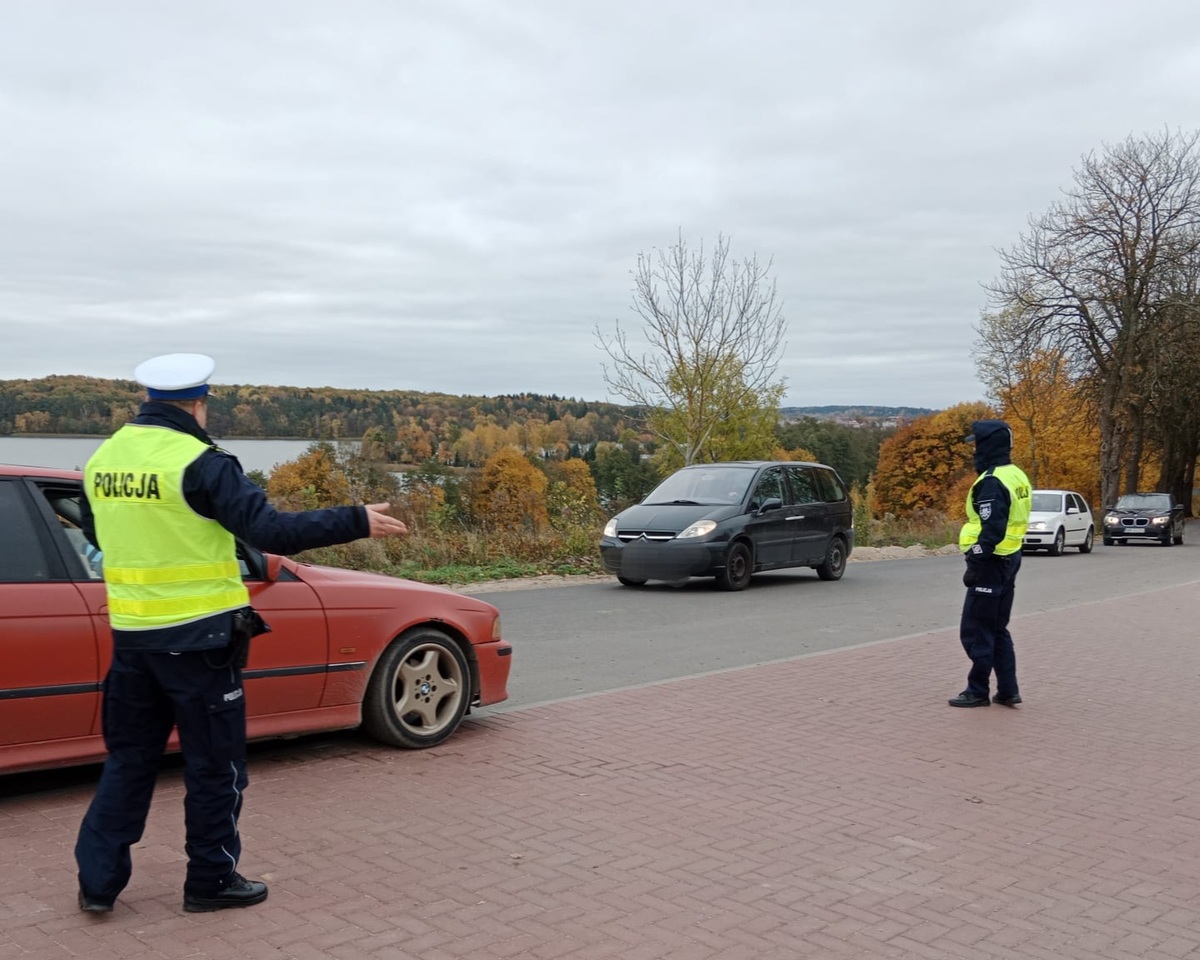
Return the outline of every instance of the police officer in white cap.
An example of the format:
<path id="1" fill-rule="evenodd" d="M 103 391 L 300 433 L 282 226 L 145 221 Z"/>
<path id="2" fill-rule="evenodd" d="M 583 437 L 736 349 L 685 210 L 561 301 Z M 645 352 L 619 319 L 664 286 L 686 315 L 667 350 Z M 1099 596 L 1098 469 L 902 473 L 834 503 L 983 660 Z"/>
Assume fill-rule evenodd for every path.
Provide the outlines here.
<path id="1" fill-rule="evenodd" d="M 237 823 L 246 784 L 246 720 L 241 671 L 250 637 L 270 629 L 251 608 L 236 556 L 235 536 L 262 550 L 285 555 L 362 538 L 403 535 L 406 525 L 386 513 L 388 503 L 289 513 L 274 510 L 261 488 L 246 478 L 236 458 L 218 448 L 206 432 L 209 386 L 215 361 L 201 354 L 170 354 L 138 365 L 134 376 L 148 391 L 136 417 L 102 444 L 85 466 L 84 533 L 102 552 L 114 645 L 112 664 L 104 684 L 103 727 L 108 756 L 95 795 L 83 821 L 76 845 L 81 910 L 108 913 L 131 877 L 130 847 L 142 837 L 160 759 L 172 728 L 177 726 L 185 765 L 185 816 L 187 864 L 183 906 L 192 913 L 253 905 L 267 898 L 267 886 L 237 873 L 240 845 Z"/>

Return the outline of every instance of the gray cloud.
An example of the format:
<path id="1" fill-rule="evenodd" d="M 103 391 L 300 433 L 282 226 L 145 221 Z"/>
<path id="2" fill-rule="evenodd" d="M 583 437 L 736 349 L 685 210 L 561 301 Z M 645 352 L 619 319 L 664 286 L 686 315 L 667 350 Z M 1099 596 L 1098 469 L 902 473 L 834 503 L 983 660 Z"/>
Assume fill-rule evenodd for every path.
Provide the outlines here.
<path id="1" fill-rule="evenodd" d="M 146 355 L 182 349 L 215 355 L 219 381 L 490 394 L 527 390 L 596 399 L 607 398 L 593 326 L 630 325 L 630 273 L 639 252 L 671 243 L 680 229 L 692 243 L 730 234 L 735 255 L 770 256 L 790 326 L 782 365 L 789 404 L 870 403 L 943 406 L 983 395 L 970 358 L 972 332 L 1001 248 L 1066 185 L 1082 154 L 1135 132 L 1200 126 L 1200 8 L 1154 0 L 1132 9 L 1114 2 L 1009 3 L 987 9 L 941 0 L 898 5 L 875 0 L 839 5 L 691 2 L 564 4 L 543 0 L 431 2 L 75 3 L 11 4 L 0 40 L 0 367 L 0 378 L 76 373 L 126 377 Z"/>

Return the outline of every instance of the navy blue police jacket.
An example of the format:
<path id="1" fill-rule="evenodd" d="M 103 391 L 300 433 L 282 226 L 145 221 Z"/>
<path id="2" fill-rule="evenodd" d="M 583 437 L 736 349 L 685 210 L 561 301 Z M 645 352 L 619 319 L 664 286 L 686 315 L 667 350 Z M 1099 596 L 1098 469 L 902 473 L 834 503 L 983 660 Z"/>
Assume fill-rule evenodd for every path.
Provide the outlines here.
<path id="1" fill-rule="evenodd" d="M 171 404 L 149 401 L 142 404 L 132 424 L 169 428 L 193 436 L 209 446 L 184 472 L 183 490 L 187 504 L 201 516 L 217 521 L 225 530 L 259 550 L 285 555 L 359 539 L 369 535 L 369 522 L 365 506 L 336 507 L 302 512 L 285 512 L 274 509 L 262 488 L 246 477 L 237 458 L 218 447 L 192 415 Z M 232 610 L 184 624 L 145 630 L 113 630 L 115 648 L 125 650 L 181 652 L 215 649 L 227 646 L 232 640 L 233 614 Z M 98 542 L 85 484 L 81 522 L 85 537 L 102 551 L 104 545 Z"/>

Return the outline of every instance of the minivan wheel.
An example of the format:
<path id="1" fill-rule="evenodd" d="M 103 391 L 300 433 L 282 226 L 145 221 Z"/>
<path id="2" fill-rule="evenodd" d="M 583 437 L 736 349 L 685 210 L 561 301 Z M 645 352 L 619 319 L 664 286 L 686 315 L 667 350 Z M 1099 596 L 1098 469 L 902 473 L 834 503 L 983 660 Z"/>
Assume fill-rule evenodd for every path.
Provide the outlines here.
<path id="1" fill-rule="evenodd" d="M 753 561 L 751 551 L 745 543 L 737 542 L 730 546 L 727 556 L 725 567 L 717 576 L 717 583 L 721 589 L 729 591 L 739 591 L 745 589 L 749 584 L 753 570 Z"/>
<path id="2" fill-rule="evenodd" d="M 1094 528 L 1089 527 L 1085 539 L 1078 549 L 1081 554 L 1086 554 L 1091 552 L 1094 544 Z"/>
<path id="3" fill-rule="evenodd" d="M 819 578 L 825 581 L 835 581 L 841 579 L 844 573 L 847 560 L 845 543 L 841 538 L 836 536 L 831 538 L 824 561 L 816 569 Z"/>
<path id="4" fill-rule="evenodd" d="M 645 585 L 646 580 L 629 578 L 622 576 L 617 576 L 618 582 L 624 586 L 631 587 L 639 587 Z"/>

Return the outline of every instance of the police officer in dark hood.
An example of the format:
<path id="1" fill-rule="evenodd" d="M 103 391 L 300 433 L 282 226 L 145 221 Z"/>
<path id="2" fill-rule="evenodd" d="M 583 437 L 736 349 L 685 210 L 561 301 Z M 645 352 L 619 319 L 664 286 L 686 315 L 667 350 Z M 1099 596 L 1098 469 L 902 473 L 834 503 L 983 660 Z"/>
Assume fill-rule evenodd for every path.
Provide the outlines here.
<path id="1" fill-rule="evenodd" d="M 1021 552 L 1031 508 L 1031 486 L 1026 474 L 1011 462 L 1012 430 L 1003 420 L 979 420 L 972 424 L 972 434 L 965 439 L 975 444 L 974 465 L 979 474 L 966 499 L 967 522 L 962 526 L 959 543 L 967 564 L 962 583 L 968 588 L 960 624 L 960 640 L 972 663 L 965 690 L 947 702 L 954 707 L 978 707 L 995 703 L 1013 707 L 1022 701 L 1017 682 L 1014 646 L 1008 628 L 1015 591 L 1015 580 L 1021 564 Z M 996 695 L 990 699 L 990 677 L 994 670 L 996 677 Z"/>

